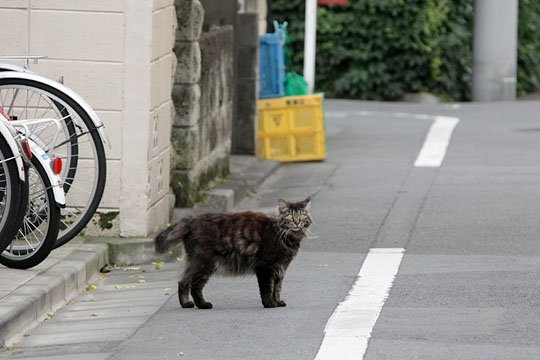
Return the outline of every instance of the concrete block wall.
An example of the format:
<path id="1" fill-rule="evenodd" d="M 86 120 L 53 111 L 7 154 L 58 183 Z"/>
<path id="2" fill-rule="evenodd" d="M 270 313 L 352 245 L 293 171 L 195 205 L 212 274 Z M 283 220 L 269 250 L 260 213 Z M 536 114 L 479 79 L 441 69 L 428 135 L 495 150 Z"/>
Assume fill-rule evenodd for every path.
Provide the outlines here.
<path id="1" fill-rule="evenodd" d="M 231 128 L 233 112 L 233 66 L 234 50 L 232 26 L 214 27 L 203 34 L 204 12 L 203 6 L 199 0 L 177 0 L 175 4 L 178 18 L 178 26 L 174 51 L 177 57 L 177 65 L 173 90 L 173 100 L 176 112 L 173 123 L 172 140 L 174 151 L 173 157 L 171 185 L 176 196 L 176 207 L 189 207 L 203 198 L 204 191 L 212 181 L 228 174 L 231 140 Z"/>
<path id="2" fill-rule="evenodd" d="M 113 0 L 75 1 L 65 0 L 3 0 L 0 4 L 0 15 L 4 29 L 0 53 L 4 55 L 13 54 L 43 54 L 49 57 L 30 68 L 36 72 L 54 79 L 64 75 L 65 84 L 85 98 L 104 122 L 112 145 L 107 151 L 108 170 L 107 185 L 99 213 L 109 213 L 110 229 L 102 229 L 97 221 L 87 230 L 87 234 L 134 236 L 146 236 L 168 220 L 170 211 L 169 174 L 171 151 L 170 141 L 171 125 L 174 114 L 171 96 L 172 82 L 176 61 L 173 51 L 176 23 L 174 0 L 139 0 L 135 1 Z"/>

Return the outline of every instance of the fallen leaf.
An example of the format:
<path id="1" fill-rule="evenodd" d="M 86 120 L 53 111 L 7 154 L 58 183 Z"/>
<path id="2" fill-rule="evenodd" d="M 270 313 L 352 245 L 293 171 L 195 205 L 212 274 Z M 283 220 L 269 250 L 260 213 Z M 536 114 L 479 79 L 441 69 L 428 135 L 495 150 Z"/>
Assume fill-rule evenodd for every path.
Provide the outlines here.
<path id="1" fill-rule="evenodd" d="M 94 284 L 89 284 L 85 289 L 84 291 L 89 292 L 89 291 L 93 291 L 97 289 L 97 286 Z"/>
<path id="2" fill-rule="evenodd" d="M 146 283 L 146 280 L 142 279 L 139 279 L 138 282 L 141 283 Z"/>
<path id="3" fill-rule="evenodd" d="M 124 268 L 124 271 L 136 271 L 140 270 L 140 267 L 128 267 Z"/>
<path id="4" fill-rule="evenodd" d="M 133 288 L 136 286 L 134 285 L 116 285 L 115 288 L 118 289 L 128 289 Z"/>

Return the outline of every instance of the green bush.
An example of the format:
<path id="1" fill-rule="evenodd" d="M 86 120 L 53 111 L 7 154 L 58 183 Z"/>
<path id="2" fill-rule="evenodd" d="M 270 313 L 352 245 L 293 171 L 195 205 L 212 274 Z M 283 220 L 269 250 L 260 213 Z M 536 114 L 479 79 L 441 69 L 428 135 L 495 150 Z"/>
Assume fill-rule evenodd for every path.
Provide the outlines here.
<path id="1" fill-rule="evenodd" d="M 519 42 L 518 51 L 517 93 L 520 95 L 529 92 L 537 91 L 540 87 L 540 2 L 537 0 L 520 0 L 519 5 L 519 15 L 518 38 Z"/>
<path id="2" fill-rule="evenodd" d="M 431 92 L 447 100 L 467 100 L 471 99 L 472 76 L 472 48 L 473 0 L 349 0 L 349 5 L 342 7 L 318 7 L 316 78 L 316 88 L 331 97 L 382 100 L 399 100 L 407 92 Z M 538 63 L 540 56 L 540 3 L 536 0 L 520 0 L 520 8 L 518 88 L 519 93 L 538 89 L 540 80 L 540 69 Z M 302 72 L 305 0 L 273 0 L 273 18 L 279 21 L 288 21 L 292 55 L 297 72 Z"/>

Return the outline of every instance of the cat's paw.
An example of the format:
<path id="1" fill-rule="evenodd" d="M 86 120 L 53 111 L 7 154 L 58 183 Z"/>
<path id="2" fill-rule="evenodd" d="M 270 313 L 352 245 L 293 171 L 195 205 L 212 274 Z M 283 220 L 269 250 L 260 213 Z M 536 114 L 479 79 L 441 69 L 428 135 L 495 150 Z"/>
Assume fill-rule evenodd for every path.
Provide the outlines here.
<path id="1" fill-rule="evenodd" d="M 198 304 L 197 303 L 197 307 L 200 309 L 211 309 L 213 308 L 213 304 L 210 302 L 204 302 L 206 303 Z"/>
<path id="2" fill-rule="evenodd" d="M 286 303 L 284 301 L 280 300 L 279 299 L 276 303 L 278 308 L 279 307 L 285 307 L 286 305 Z"/>
<path id="3" fill-rule="evenodd" d="M 191 301 L 187 301 L 189 302 L 181 303 L 181 307 L 184 308 L 192 308 L 194 307 L 194 303 Z"/>
<path id="4" fill-rule="evenodd" d="M 266 308 L 274 308 L 278 306 L 279 305 L 275 302 L 273 301 L 269 301 L 267 302 L 263 302 L 263 306 Z"/>

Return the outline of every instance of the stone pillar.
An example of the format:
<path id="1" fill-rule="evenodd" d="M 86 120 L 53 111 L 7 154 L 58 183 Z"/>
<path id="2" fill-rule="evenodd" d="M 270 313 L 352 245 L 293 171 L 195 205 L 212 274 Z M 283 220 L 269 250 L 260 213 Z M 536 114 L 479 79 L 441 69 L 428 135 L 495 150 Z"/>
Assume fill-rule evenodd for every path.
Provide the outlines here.
<path id="1" fill-rule="evenodd" d="M 178 26 L 174 51 L 177 57 L 177 64 L 173 94 L 173 100 L 176 112 L 173 125 L 172 140 L 174 150 L 171 185 L 176 197 L 175 206 L 180 207 L 189 207 L 204 197 L 204 191 L 215 178 L 223 177 L 228 174 L 228 164 L 231 142 L 231 129 L 233 106 L 232 98 L 233 88 L 233 30 L 231 25 L 211 27 L 208 32 L 202 33 L 204 18 L 204 10 L 199 0 L 177 0 L 175 4 L 178 18 Z"/>
<path id="2" fill-rule="evenodd" d="M 236 99 L 235 103 L 236 109 L 232 137 L 232 152 L 236 154 L 255 155 L 257 102 L 258 88 L 258 45 L 259 41 L 258 32 L 258 14 L 254 13 L 242 13 L 238 15 L 237 23 L 236 56 Z"/>
<path id="3" fill-rule="evenodd" d="M 473 101 L 481 101 L 512 100 L 516 98 L 517 47 L 518 0 L 475 0 L 473 58 Z"/>

